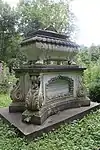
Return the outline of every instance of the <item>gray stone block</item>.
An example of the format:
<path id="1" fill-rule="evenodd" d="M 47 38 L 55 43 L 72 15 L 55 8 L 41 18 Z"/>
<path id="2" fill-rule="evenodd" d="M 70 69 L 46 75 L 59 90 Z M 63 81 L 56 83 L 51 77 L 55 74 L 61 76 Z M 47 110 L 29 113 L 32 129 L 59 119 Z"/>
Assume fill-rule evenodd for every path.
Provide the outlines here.
<path id="1" fill-rule="evenodd" d="M 25 102 L 15 102 L 11 103 L 9 107 L 9 111 L 10 113 L 23 112 L 25 109 Z"/>

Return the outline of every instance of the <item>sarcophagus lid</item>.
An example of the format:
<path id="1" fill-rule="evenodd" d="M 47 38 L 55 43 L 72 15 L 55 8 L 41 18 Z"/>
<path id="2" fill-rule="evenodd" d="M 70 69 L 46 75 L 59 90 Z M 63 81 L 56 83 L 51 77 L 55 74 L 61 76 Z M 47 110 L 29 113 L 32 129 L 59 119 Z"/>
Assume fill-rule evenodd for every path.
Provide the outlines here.
<path id="1" fill-rule="evenodd" d="M 72 59 L 78 52 L 78 50 L 79 46 L 75 43 L 71 41 L 67 35 L 58 33 L 54 28 L 48 28 L 44 30 L 37 30 L 37 31 L 33 33 L 29 33 L 28 38 L 24 39 L 21 43 L 21 51 L 27 56 L 28 60 L 39 61 L 37 60 L 58 59 L 63 60 Z"/>

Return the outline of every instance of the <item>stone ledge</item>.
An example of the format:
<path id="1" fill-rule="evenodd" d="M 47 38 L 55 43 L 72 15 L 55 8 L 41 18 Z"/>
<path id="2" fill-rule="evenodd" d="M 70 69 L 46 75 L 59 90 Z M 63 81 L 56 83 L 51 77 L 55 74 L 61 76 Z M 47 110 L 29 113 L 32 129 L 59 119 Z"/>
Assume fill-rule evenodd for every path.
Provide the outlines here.
<path id="1" fill-rule="evenodd" d="M 78 65 L 37 65 L 27 66 L 26 64 L 26 66 L 19 68 L 14 68 L 13 70 L 17 73 L 24 73 L 22 72 L 27 73 L 25 72 L 34 73 L 39 73 L 52 72 L 53 71 L 54 72 L 69 71 L 74 71 L 72 72 L 77 71 L 82 71 L 86 70 L 86 68 L 77 66 Z"/>
<path id="2" fill-rule="evenodd" d="M 91 102 L 91 105 L 90 106 L 77 108 L 69 109 L 62 111 L 52 116 L 51 116 L 41 125 L 27 124 L 22 122 L 22 114 L 20 113 L 9 113 L 9 108 L 0 108 L 0 116 L 2 117 L 11 124 L 19 130 L 22 134 L 23 135 L 27 137 L 31 137 L 34 138 L 42 135 L 44 133 L 42 132 L 47 132 L 54 129 L 60 127 L 58 126 L 66 122 L 67 123 L 69 123 L 74 120 L 83 118 L 84 116 L 88 114 L 92 111 L 100 108 L 100 104 Z"/>

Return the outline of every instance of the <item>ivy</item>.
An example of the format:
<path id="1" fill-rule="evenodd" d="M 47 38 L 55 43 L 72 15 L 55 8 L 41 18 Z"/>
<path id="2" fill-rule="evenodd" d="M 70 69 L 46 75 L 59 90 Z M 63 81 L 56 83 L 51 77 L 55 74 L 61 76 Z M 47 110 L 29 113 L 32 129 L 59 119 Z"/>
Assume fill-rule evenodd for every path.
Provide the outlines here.
<path id="1" fill-rule="evenodd" d="M 0 150 L 48 150 L 46 149 L 51 150 L 99 150 L 100 146 L 100 110 L 95 111 L 97 112 L 93 112 L 79 121 L 77 120 L 73 121 L 71 124 L 67 124 L 61 125 L 58 129 L 48 133 L 49 134 L 43 134 L 43 136 L 37 138 L 37 139 L 30 141 L 27 140 L 23 137 L 19 137 L 16 131 L 13 127 L 8 125 L 9 124 L 4 123 L 2 119 L 0 119 Z M 0 99 L 0 106 L 2 106 L 2 100 L 8 101 L 7 100 L 3 94 Z M 5 102 L 4 106 L 10 105 L 9 104 Z M 10 104 L 10 99 L 9 102 Z"/>

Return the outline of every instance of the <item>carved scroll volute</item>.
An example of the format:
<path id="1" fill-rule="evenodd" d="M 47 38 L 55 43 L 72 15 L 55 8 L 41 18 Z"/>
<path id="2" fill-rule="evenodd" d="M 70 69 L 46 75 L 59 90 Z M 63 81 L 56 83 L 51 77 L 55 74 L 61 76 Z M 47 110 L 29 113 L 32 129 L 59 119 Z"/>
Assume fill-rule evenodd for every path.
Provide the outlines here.
<path id="1" fill-rule="evenodd" d="M 24 100 L 24 98 L 21 91 L 20 83 L 17 79 L 16 85 L 14 85 L 12 91 L 11 89 L 10 98 L 11 98 L 13 102 L 23 102 Z"/>
<path id="2" fill-rule="evenodd" d="M 36 78 L 36 81 L 33 82 L 32 80 L 32 86 L 29 90 L 26 96 L 25 105 L 28 110 L 34 111 L 38 111 L 41 107 L 43 103 L 43 98 L 42 94 L 39 93 L 40 85 L 39 87 L 39 82 Z"/>
<path id="3" fill-rule="evenodd" d="M 86 96 L 86 92 L 85 87 L 83 82 L 83 78 L 81 76 L 78 80 L 78 84 L 77 93 L 77 97 L 85 97 Z"/>

